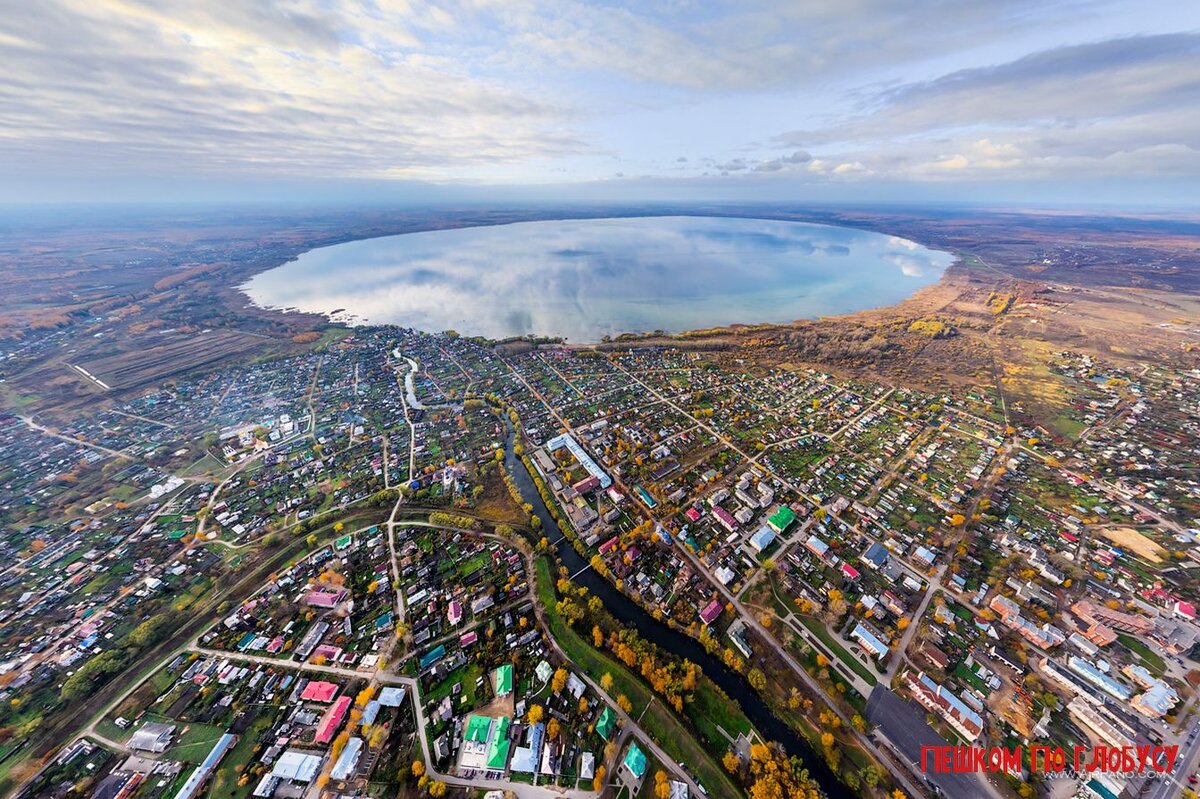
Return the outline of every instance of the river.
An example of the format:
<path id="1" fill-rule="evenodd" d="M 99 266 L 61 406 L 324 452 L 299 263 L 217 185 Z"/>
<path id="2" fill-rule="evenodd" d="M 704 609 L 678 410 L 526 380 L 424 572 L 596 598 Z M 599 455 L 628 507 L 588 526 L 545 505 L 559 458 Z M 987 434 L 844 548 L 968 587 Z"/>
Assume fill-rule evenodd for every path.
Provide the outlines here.
<path id="1" fill-rule="evenodd" d="M 766 739 L 779 742 L 789 754 L 798 758 L 830 799 L 851 799 L 854 795 L 829 768 L 823 757 L 793 730 L 776 716 L 761 697 L 749 686 L 744 677 L 728 669 L 723 662 L 712 656 L 694 639 L 655 619 L 592 569 L 586 568 L 588 564 L 563 534 L 545 504 L 522 460 L 515 455 L 513 429 L 509 423 L 505 451 L 505 466 L 513 476 L 525 502 L 533 506 L 535 515 L 541 520 L 543 533 L 551 540 L 559 540 L 556 551 L 559 559 L 572 575 L 581 572 L 573 579 L 603 601 L 607 609 L 622 623 L 637 630 L 642 637 L 668 652 L 697 664 L 712 681 L 740 705 L 750 721 Z"/>

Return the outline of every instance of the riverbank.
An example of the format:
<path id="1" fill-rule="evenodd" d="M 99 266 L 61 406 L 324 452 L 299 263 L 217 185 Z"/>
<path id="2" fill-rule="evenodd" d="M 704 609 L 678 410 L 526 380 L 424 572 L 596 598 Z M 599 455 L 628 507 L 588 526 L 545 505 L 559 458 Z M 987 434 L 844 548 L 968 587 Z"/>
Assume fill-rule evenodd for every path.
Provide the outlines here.
<path id="1" fill-rule="evenodd" d="M 643 682 L 617 660 L 591 645 L 576 632 L 557 610 L 558 597 L 554 585 L 556 581 L 549 555 L 542 555 L 536 560 L 538 600 L 545 612 L 548 625 L 555 639 L 576 665 L 585 670 L 592 679 L 600 682 L 606 674 L 612 677 L 613 693 L 626 696 L 634 707 L 630 715 L 678 762 L 684 764 L 713 796 L 745 795 L 718 763 L 723 749 L 703 748 L 675 714 L 663 704 Z M 751 726 L 747 719 L 734 717 L 737 707 L 721 707 L 721 721 L 728 725 L 733 735 L 750 732 Z M 714 700 L 717 688 L 705 677 L 696 692 Z M 701 716 L 690 721 L 710 727 L 720 722 Z M 727 699 L 714 704 L 729 704 Z"/>
<path id="2" fill-rule="evenodd" d="M 505 444 L 505 467 L 512 477 L 523 500 L 533 508 L 533 516 L 539 519 L 542 534 L 555 544 L 554 551 L 560 563 L 565 566 L 573 581 L 601 600 L 606 608 L 622 625 L 635 630 L 644 638 L 675 657 L 697 664 L 712 683 L 739 706 L 747 719 L 764 740 L 778 742 L 790 756 L 797 757 L 829 799 L 849 799 L 854 796 L 828 764 L 823 756 L 789 724 L 779 718 L 742 675 L 732 671 L 720 660 L 712 655 L 695 639 L 654 618 L 594 570 L 572 544 L 573 532 L 564 531 L 547 505 L 524 460 L 516 454 L 516 431 L 510 425 Z"/>

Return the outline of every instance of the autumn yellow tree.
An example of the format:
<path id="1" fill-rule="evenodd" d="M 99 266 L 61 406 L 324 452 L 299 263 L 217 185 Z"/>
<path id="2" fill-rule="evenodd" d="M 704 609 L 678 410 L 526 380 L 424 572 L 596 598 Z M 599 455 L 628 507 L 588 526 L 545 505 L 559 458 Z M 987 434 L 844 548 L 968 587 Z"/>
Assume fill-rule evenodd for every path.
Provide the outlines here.
<path id="1" fill-rule="evenodd" d="M 606 766 L 602 764 L 596 768 L 593 780 L 593 790 L 597 792 L 601 791 L 605 785 L 606 771 Z"/>

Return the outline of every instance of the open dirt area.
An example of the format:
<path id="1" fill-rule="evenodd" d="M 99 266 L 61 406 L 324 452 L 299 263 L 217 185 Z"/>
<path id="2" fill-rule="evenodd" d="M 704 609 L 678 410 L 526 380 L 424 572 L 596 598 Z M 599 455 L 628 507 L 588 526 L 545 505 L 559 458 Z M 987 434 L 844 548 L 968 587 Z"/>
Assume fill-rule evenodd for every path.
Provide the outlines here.
<path id="1" fill-rule="evenodd" d="M 1103 528 L 1097 531 L 1100 535 L 1112 542 L 1117 546 L 1133 553 L 1141 559 L 1152 562 L 1161 562 L 1167 553 L 1165 549 L 1135 529 L 1123 527 Z"/>

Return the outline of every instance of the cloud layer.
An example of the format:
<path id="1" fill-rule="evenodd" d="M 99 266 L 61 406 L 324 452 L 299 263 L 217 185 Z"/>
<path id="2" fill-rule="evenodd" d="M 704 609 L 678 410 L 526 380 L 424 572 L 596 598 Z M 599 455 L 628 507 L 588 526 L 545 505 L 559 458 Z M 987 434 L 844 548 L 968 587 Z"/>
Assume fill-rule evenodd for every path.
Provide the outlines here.
<path id="1" fill-rule="evenodd" d="M 608 179 L 766 181 L 805 184 L 880 182 L 1047 181 L 1200 176 L 1200 7 L 1161 0 L 962 3 L 952 0 L 899 4 L 885 0 L 624 3 L 563 0 L 221 0 L 0 0 L 0 175 L 29 180 L 411 180 L 524 184 Z"/>

